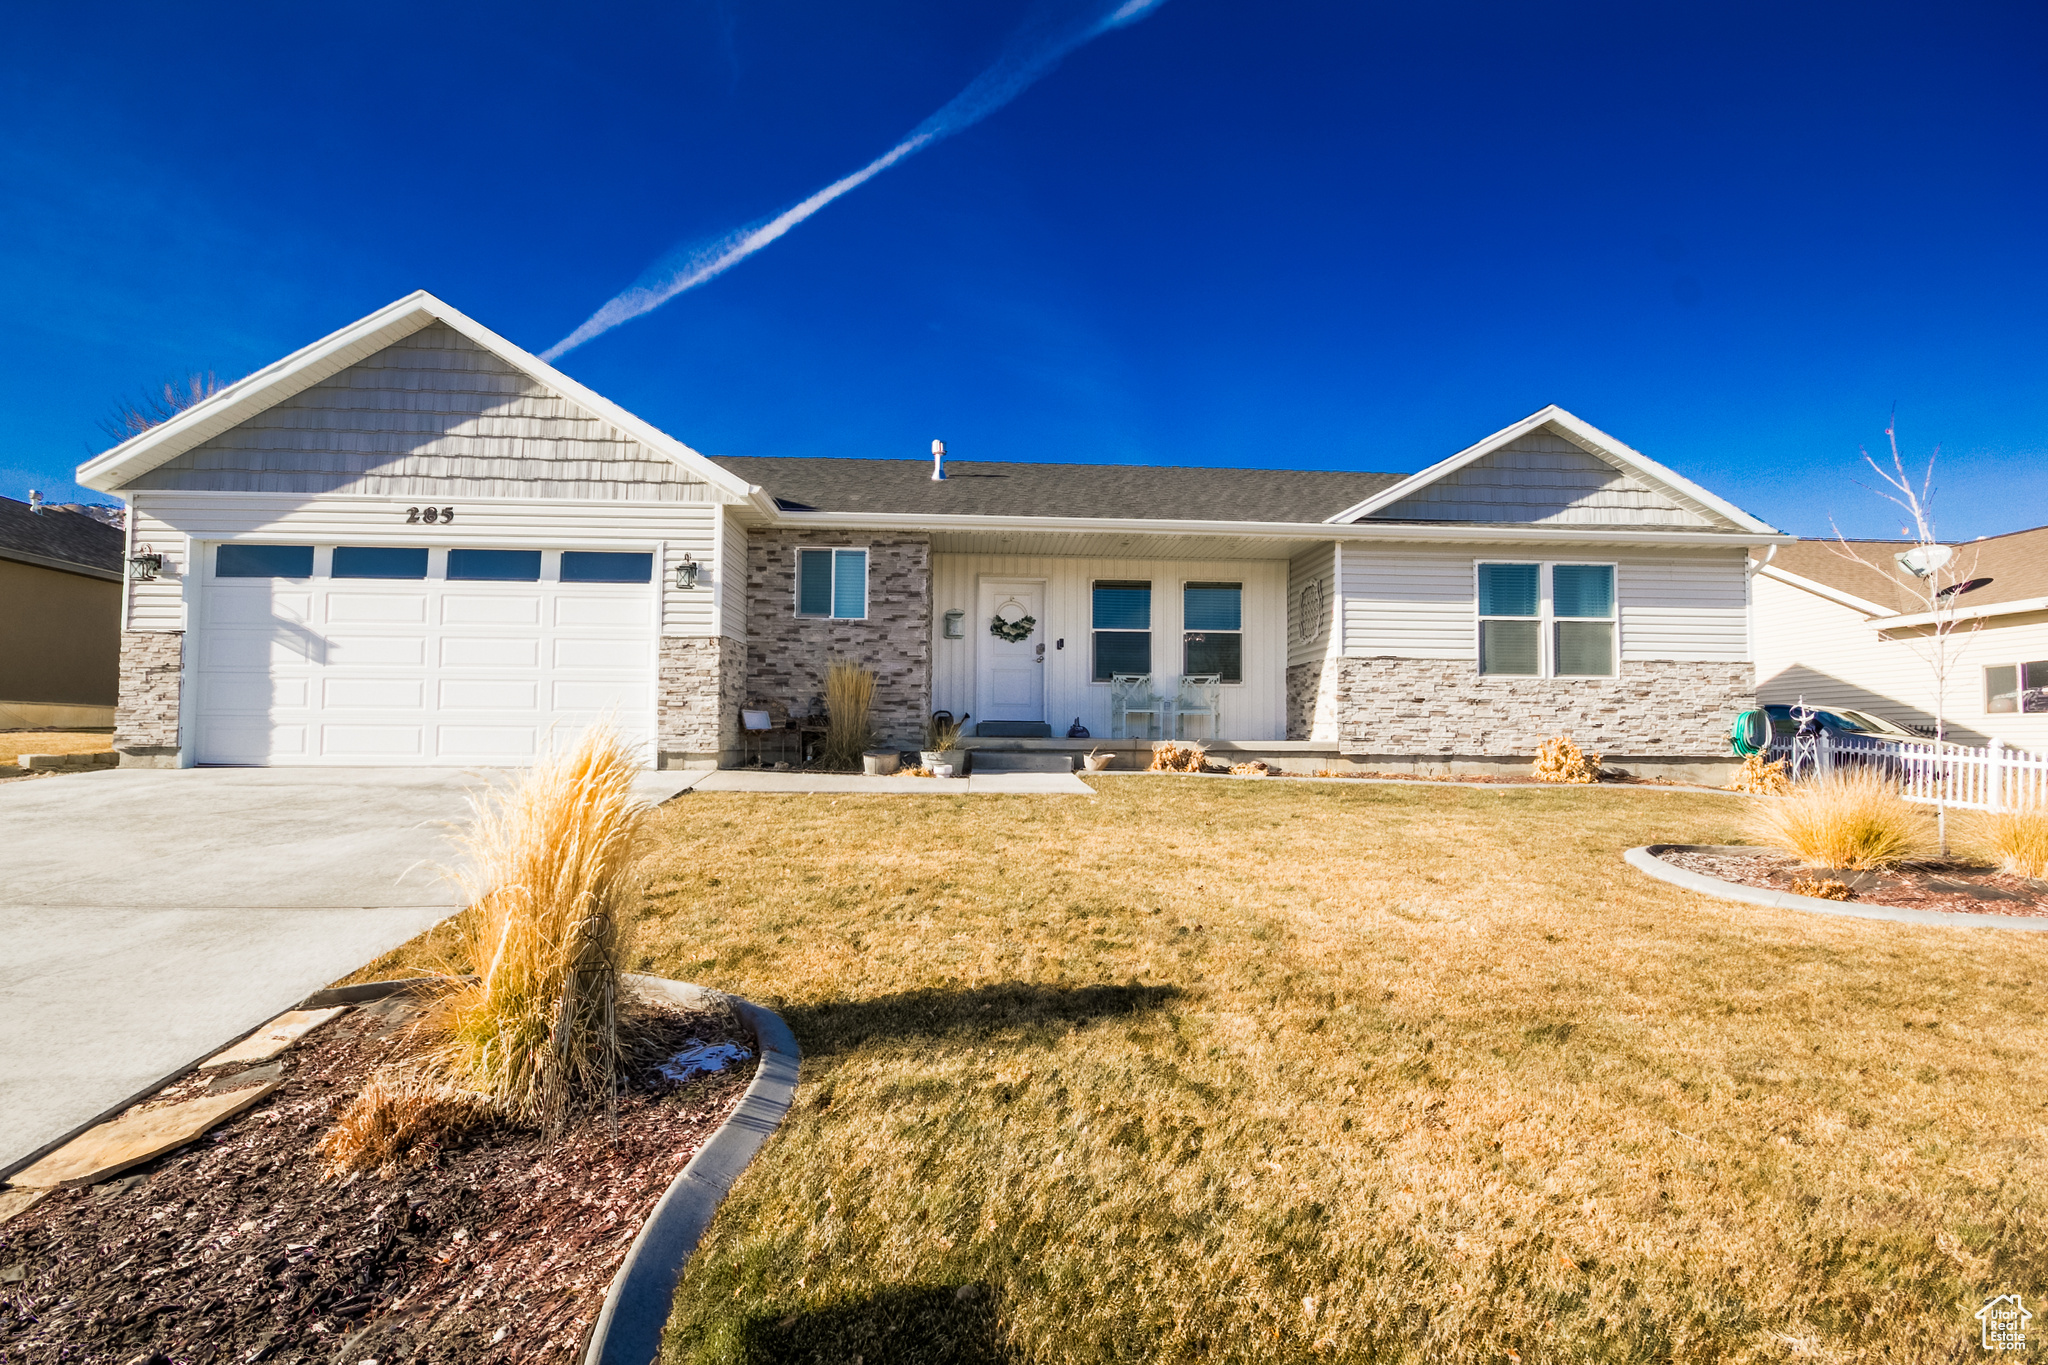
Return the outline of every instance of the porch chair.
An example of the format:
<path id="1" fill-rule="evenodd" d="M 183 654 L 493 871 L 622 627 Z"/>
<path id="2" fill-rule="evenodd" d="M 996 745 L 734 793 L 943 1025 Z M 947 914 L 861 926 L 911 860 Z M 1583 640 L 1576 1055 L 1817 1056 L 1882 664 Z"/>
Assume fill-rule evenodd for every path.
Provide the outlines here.
<path id="1" fill-rule="evenodd" d="M 754 763 L 767 767 L 766 748 L 771 739 L 781 740 L 787 733 L 783 726 L 776 724 L 769 709 L 742 708 L 740 712 L 743 764 L 750 753 Z"/>
<path id="2" fill-rule="evenodd" d="M 1218 727 L 1221 680 L 1220 674 L 1185 675 L 1181 680 L 1179 693 L 1174 706 L 1175 739 L 1190 738 L 1185 733 L 1185 722 L 1190 717 L 1207 717 L 1209 733 L 1205 738 L 1212 741 L 1220 738 Z"/>
<path id="3" fill-rule="evenodd" d="M 1111 680 L 1111 739 L 1155 738 L 1160 726 L 1164 701 L 1153 692 L 1151 674 L 1113 674 Z M 1137 735 L 1130 734 L 1128 717 L 1133 714 L 1145 716 L 1144 733 Z"/>

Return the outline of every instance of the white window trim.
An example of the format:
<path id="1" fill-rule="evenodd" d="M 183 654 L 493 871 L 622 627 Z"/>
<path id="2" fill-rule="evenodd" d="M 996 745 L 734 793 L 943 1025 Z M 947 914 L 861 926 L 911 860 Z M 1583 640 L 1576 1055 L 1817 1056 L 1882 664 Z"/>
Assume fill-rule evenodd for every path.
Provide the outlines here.
<path id="1" fill-rule="evenodd" d="M 1150 617 L 1152 621 L 1145 631 L 1151 638 L 1153 665 L 1149 676 L 1156 678 L 1160 675 L 1157 656 L 1158 637 L 1162 633 L 1157 623 L 1160 606 L 1156 579 L 1106 578 L 1090 577 L 1087 581 L 1089 615 L 1087 663 L 1087 686 L 1108 688 L 1112 679 L 1094 677 L 1096 653 L 1095 638 L 1100 631 L 1093 622 L 1093 594 L 1097 584 L 1101 582 L 1130 583 L 1142 581 L 1146 583 L 1150 597 Z M 1113 633 L 1133 633 L 1128 631 L 1116 631 Z"/>
<path id="2" fill-rule="evenodd" d="M 792 596 L 792 614 L 794 619 L 809 621 L 863 621 L 870 619 L 872 606 L 872 550 L 870 544 L 849 544 L 845 545 L 801 545 L 794 547 L 797 553 L 793 569 Z M 828 614 L 808 614 L 801 611 L 801 566 L 803 552 L 830 552 L 859 550 L 863 555 L 863 614 L 857 617 Z M 836 606 L 837 599 L 837 554 L 830 559 L 831 568 L 830 595 Z"/>
<path id="3" fill-rule="evenodd" d="M 2044 715 L 2048 712 L 2029 712 L 2024 710 L 2024 698 L 2026 690 L 2026 664 L 2048 662 L 2038 659 L 2013 658 L 1996 662 L 1987 662 L 1980 666 L 1981 687 L 1979 693 L 1984 716 L 2011 716 Z M 1991 695 L 1988 675 L 1990 668 L 2009 667 L 2015 671 L 2014 686 L 2015 709 L 2011 711 L 1991 711 L 1990 706 Z"/>
<path id="4" fill-rule="evenodd" d="M 1473 623 L 1473 660 L 1478 677 L 1533 677 L 1545 679 L 1617 679 L 1623 655 L 1620 562 L 1583 558 L 1549 560 L 1515 559 L 1475 559 L 1472 579 Z M 1533 620 L 1539 623 L 1539 672 L 1533 675 L 1481 673 L 1481 623 L 1488 620 Z M 1609 617 L 1557 617 L 1553 611 L 1552 570 L 1559 565 L 1608 567 L 1613 575 L 1613 608 Z M 1555 624 L 1559 621 L 1607 621 L 1613 626 L 1612 671 L 1606 674 L 1556 674 Z M 1538 565 L 1538 615 L 1509 617 L 1480 615 L 1479 573 L 1484 565 Z"/>
<path id="5" fill-rule="evenodd" d="M 1188 676 L 1186 665 L 1187 636 L 1194 632 L 1186 624 L 1186 591 L 1190 583 L 1223 583 L 1231 580 L 1215 577 L 1199 578 L 1180 578 L 1177 585 L 1180 622 L 1181 647 L 1178 662 L 1183 677 Z M 1240 625 L 1237 631 L 1207 631 L 1199 633 L 1212 634 L 1236 633 L 1240 639 L 1240 670 L 1242 674 L 1248 670 L 1243 640 L 1247 633 L 1244 627 L 1245 601 L 1246 591 L 1244 581 L 1240 579 L 1235 582 L 1240 594 Z M 1247 684 L 1241 676 L 1236 682 L 1224 680 L 1219 685 L 1226 687 L 1242 687 Z"/>

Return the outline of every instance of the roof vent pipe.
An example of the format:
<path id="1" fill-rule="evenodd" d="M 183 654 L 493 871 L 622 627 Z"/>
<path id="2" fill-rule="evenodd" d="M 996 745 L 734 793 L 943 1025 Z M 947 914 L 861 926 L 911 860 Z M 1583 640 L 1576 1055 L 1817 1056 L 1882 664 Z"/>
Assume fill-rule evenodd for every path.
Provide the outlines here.
<path id="1" fill-rule="evenodd" d="M 933 460 L 933 472 L 930 478 L 934 481 L 943 481 L 946 477 L 944 469 L 945 446 L 942 440 L 934 439 L 931 448 Z"/>

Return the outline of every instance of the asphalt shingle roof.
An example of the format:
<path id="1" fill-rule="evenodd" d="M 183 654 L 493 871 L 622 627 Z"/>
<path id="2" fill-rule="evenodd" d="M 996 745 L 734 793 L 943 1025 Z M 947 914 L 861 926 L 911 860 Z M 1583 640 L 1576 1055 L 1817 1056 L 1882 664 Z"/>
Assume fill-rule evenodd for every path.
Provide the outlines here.
<path id="1" fill-rule="evenodd" d="M 1409 476 L 1374 472 L 947 461 L 945 481 L 932 481 L 929 461 L 834 458 L 720 457 L 717 462 L 762 488 L 792 510 L 917 515 L 1092 517 L 1269 522 L 1320 522 Z"/>
<path id="2" fill-rule="evenodd" d="M 1912 546 L 1910 541 L 1850 541 L 1847 545 L 1865 561 L 1889 571 L 1883 575 L 1849 559 L 1836 541 L 1818 539 L 1779 546 L 1772 566 L 1907 615 L 1927 610 L 1917 582 L 1896 568 L 1892 556 Z M 1957 556 L 1943 573 L 1943 581 L 1991 580 L 1959 597 L 1959 605 L 1972 608 L 1999 603 L 2048 597 L 2048 526 L 1953 545 Z M 1761 559 L 1766 551 L 1752 550 L 1752 555 Z"/>
<path id="3" fill-rule="evenodd" d="M 45 565 L 69 564 L 116 574 L 122 571 L 125 536 L 121 531 L 89 516 L 48 506 L 40 515 L 31 511 L 27 503 L 0 497 L 0 557 Z"/>

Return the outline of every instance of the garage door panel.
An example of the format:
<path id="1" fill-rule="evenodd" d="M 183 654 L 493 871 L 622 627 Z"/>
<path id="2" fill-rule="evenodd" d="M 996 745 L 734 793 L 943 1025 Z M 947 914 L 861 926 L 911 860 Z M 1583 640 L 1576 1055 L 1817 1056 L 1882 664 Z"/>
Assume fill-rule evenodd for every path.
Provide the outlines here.
<path id="1" fill-rule="evenodd" d="M 647 668 L 651 661 L 651 649 L 648 641 L 641 639 L 566 637 L 557 637 L 553 642 L 551 662 L 555 668 L 573 670 Z"/>
<path id="2" fill-rule="evenodd" d="M 331 623 L 424 623 L 427 619 L 427 601 L 424 593 L 330 592 L 327 597 L 325 619 Z"/>
<path id="3" fill-rule="evenodd" d="M 322 651 L 322 641 L 292 633 L 225 629 L 206 631 L 200 656 L 201 666 L 210 670 L 253 669 L 298 665 L 317 660 Z"/>
<path id="4" fill-rule="evenodd" d="M 208 605 L 207 619 L 211 624 L 227 626 L 261 626 L 276 623 L 303 625 L 312 620 L 313 594 L 306 592 L 282 592 L 274 594 L 265 589 L 236 586 L 218 592 Z"/>
<path id="5" fill-rule="evenodd" d="M 612 627 L 616 626 L 645 627 L 650 609 L 644 596 L 633 597 L 613 596 L 605 597 L 564 595 L 556 598 L 554 604 L 554 624 L 561 627 Z"/>
<path id="6" fill-rule="evenodd" d="M 532 712 L 539 710 L 541 687 L 537 680 L 499 679 L 461 679 L 443 678 L 438 681 L 438 706 L 445 711 Z"/>
<path id="7" fill-rule="evenodd" d="M 260 764 L 278 759 L 305 756 L 309 729 L 304 724 L 273 724 L 267 721 L 224 718 L 207 725 L 199 747 L 199 761 L 207 763 L 242 764 Z"/>
<path id="8" fill-rule="evenodd" d="M 552 684 L 550 698 L 554 710 L 570 712 L 593 712 L 615 709 L 623 715 L 649 708 L 652 698 L 652 685 L 618 681 L 576 680 L 559 679 Z"/>
<path id="9" fill-rule="evenodd" d="M 424 754 L 424 727 L 420 725 L 358 724 L 323 722 L 319 728 L 322 755 L 333 757 L 370 758 L 417 758 Z"/>
<path id="10" fill-rule="evenodd" d="M 540 731 L 538 727 L 444 725 L 436 727 L 438 753 L 445 757 L 478 760 L 523 760 L 537 755 Z"/>
<path id="11" fill-rule="evenodd" d="M 445 636 L 439 640 L 439 661 L 443 666 L 458 668 L 535 668 L 539 665 L 541 648 L 539 639 L 529 636 Z"/>
<path id="12" fill-rule="evenodd" d="M 222 673 L 211 676 L 206 680 L 204 704 L 209 712 L 254 713 L 268 715 L 281 710 L 305 710 L 311 694 L 311 679 L 253 673 Z"/>
<path id="13" fill-rule="evenodd" d="M 474 595 L 451 594 L 442 598 L 440 621 L 448 625 L 539 625 L 543 615 L 542 599 L 538 594 Z"/>
<path id="14" fill-rule="evenodd" d="M 425 664 L 427 656 L 427 642 L 424 636 L 364 636 L 335 634 L 329 636 L 326 662 L 331 667 L 372 666 L 417 668 Z"/>
<path id="15" fill-rule="evenodd" d="M 324 680 L 322 691 L 323 704 L 329 709 L 353 710 L 370 709 L 395 710 L 419 710 L 424 708 L 426 700 L 426 681 L 421 678 L 329 678 Z"/>

